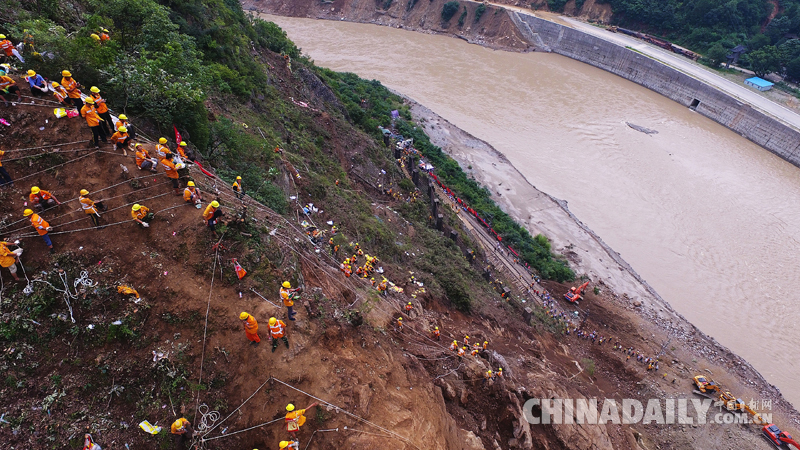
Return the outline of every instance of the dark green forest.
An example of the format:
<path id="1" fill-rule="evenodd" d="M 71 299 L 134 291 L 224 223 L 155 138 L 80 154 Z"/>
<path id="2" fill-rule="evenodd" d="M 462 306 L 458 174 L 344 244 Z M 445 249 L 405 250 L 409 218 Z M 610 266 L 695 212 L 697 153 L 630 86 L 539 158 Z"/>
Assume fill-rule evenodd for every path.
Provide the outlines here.
<path id="1" fill-rule="evenodd" d="M 601 3 L 611 4 L 613 14 L 613 24 L 658 36 L 702 54 L 709 65 L 716 66 L 724 62 L 731 49 L 743 44 L 748 50 L 738 63 L 762 76 L 770 72 L 782 72 L 792 81 L 800 81 L 800 0 L 600 0 Z M 565 2 L 550 0 L 550 6 L 563 10 Z"/>

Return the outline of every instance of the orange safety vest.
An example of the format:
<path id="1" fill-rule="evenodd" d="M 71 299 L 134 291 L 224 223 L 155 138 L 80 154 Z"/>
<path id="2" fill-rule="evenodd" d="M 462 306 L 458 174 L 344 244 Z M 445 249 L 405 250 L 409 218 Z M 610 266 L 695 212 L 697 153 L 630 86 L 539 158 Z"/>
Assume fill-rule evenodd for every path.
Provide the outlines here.
<path id="1" fill-rule="evenodd" d="M 306 419 L 304 415 L 305 409 L 301 410 L 297 410 L 286 414 L 285 419 L 287 431 L 291 432 L 298 431 L 301 426 L 305 423 Z"/>
<path id="2" fill-rule="evenodd" d="M 236 192 L 240 192 L 242 189 L 240 180 L 237 179 L 232 185 L 232 187 Z"/>
<path id="3" fill-rule="evenodd" d="M 81 93 L 78 87 L 78 83 L 74 79 L 70 77 L 69 80 L 63 77 L 60 84 L 64 87 L 70 98 L 81 98 Z"/>
<path id="4" fill-rule="evenodd" d="M 127 133 L 123 133 L 119 131 L 116 131 L 111 137 L 111 139 L 112 143 L 119 144 L 123 143 L 125 140 L 129 138 L 129 136 Z"/>
<path id="5" fill-rule="evenodd" d="M 0 167 L 2 167 L 2 157 L 5 153 L 5 151 L 0 150 Z"/>
<path id="6" fill-rule="evenodd" d="M 57 87 L 51 87 L 54 91 L 54 95 L 57 99 L 59 102 L 63 102 L 68 96 L 68 94 L 65 89 L 61 86 L 60 85 Z"/>
<path id="7" fill-rule="evenodd" d="M 0 244 L 0 266 L 5 267 L 9 267 L 14 264 L 15 264 L 17 255 L 8 249 L 7 245 L 11 245 L 10 242 L 1 241 Z"/>
<path id="8" fill-rule="evenodd" d="M 79 202 L 80 202 L 83 209 L 86 214 L 95 214 L 98 212 L 97 211 L 94 205 L 94 202 L 90 199 L 88 197 L 80 196 L 79 198 Z"/>
<path id="9" fill-rule="evenodd" d="M 164 167 L 167 177 L 173 179 L 178 179 L 179 177 L 176 167 L 172 161 L 167 160 L 164 156 L 160 161 L 161 165 Z"/>
<path id="10" fill-rule="evenodd" d="M 141 207 L 138 211 L 135 211 L 131 210 L 131 214 L 134 219 L 142 220 L 148 213 L 149 211 L 148 207 L 142 206 Z"/>
<path id="11" fill-rule="evenodd" d="M 258 324 L 255 318 L 251 315 L 249 315 L 245 322 L 244 326 L 245 328 L 246 334 L 257 334 L 258 328 Z"/>
<path id="12" fill-rule="evenodd" d="M 35 213 L 31 217 L 31 223 L 37 231 L 39 235 L 44 235 L 48 233 L 47 228 L 51 225 Z"/>
<path id="13" fill-rule="evenodd" d="M 203 219 L 207 221 L 214 217 L 213 216 L 213 215 L 216 210 L 210 203 L 206 208 L 203 213 Z"/>
<path id="14" fill-rule="evenodd" d="M 138 167 L 141 167 L 142 164 L 146 158 L 148 158 L 146 151 L 137 149 L 135 156 L 135 162 Z"/>
<path id="15" fill-rule="evenodd" d="M 274 326 L 273 325 L 269 325 L 271 336 L 274 338 L 280 338 L 284 337 L 284 330 L 285 324 L 282 320 L 278 320 Z"/>
<path id="16" fill-rule="evenodd" d="M 99 113 L 104 113 L 108 112 L 108 108 L 106 104 L 104 99 L 102 98 L 100 94 L 94 93 L 92 93 L 92 98 L 94 98 L 98 114 Z"/>
<path id="17" fill-rule="evenodd" d="M 197 194 L 196 193 L 195 189 L 191 187 L 186 187 L 184 191 L 183 197 L 186 202 L 190 201 L 193 195 Z"/>
<path id="18" fill-rule="evenodd" d="M 8 39 L 0 41 L 0 49 L 4 50 L 5 54 L 9 57 L 13 55 L 12 50 L 16 49 L 15 48 L 15 47 Z"/>
<path id="19" fill-rule="evenodd" d="M 156 144 L 155 148 L 156 152 L 159 157 L 159 158 L 163 158 L 167 155 L 165 154 L 170 151 L 169 148 L 161 144 Z"/>
<path id="20" fill-rule="evenodd" d="M 89 127 L 99 126 L 101 119 L 98 114 L 96 108 L 88 104 L 85 104 L 80 111 L 81 116 L 85 118 L 87 123 Z M 72 95 L 69 96 L 72 97 Z"/>
<path id="21" fill-rule="evenodd" d="M 0 90 L 4 90 L 11 86 L 17 84 L 10 77 L 4 76 L 0 76 Z"/>

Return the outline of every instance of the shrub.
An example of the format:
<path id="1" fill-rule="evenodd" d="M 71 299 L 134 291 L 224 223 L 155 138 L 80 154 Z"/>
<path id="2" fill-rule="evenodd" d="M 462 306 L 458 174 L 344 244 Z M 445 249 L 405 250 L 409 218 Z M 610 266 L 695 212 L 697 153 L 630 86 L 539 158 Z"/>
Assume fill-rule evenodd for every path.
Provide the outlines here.
<path id="1" fill-rule="evenodd" d="M 474 21 L 476 24 L 478 22 L 484 13 L 486 9 L 486 5 L 482 3 L 477 7 L 476 11 Z"/>
<path id="2" fill-rule="evenodd" d="M 559 12 L 563 12 L 565 6 L 568 0 L 547 0 L 548 6 L 551 11 Z"/>
<path id="3" fill-rule="evenodd" d="M 461 27 L 464 25 L 465 20 L 467 16 L 467 10 L 466 6 L 465 6 L 463 11 L 458 20 L 458 26 Z"/>
<path id="4" fill-rule="evenodd" d="M 443 7 L 441 15 L 443 22 L 449 22 L 451 19 L 460 8 L 459 2 L 455 1 L 448 1 Z"/>

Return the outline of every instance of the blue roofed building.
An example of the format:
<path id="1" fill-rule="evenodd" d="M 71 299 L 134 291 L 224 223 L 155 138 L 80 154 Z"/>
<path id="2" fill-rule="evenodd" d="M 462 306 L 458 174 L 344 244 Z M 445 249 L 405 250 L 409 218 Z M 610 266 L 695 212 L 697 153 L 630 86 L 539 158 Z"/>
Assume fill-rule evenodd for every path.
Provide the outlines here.
<path id="1" fill-rule="evenodd" d="M 744 81 L 744 84 L 755 88 L 761 91 L 765 91 L 769 90 L 773 87 L 774 83 L 768 81 L 758 77 L 752 77 Z"/>

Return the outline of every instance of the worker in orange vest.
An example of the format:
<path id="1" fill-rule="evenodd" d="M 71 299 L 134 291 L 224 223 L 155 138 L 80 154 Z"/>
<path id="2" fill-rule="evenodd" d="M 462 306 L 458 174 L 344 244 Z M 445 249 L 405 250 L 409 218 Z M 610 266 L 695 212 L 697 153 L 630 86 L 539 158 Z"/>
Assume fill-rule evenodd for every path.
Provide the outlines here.
<path id="1" fill-rule="evenodd" d="M 296 312 L 293 310 L 294 300 L 298 300 L 301 298 L 299 292 L 302 290 L 299 288 L 292 288 L 290 281 L 284 281 L 279 292 L 281 298 L 284 304 L 287 308 L 288 316 L 288 320 L 295 321 Z"/>
<path id="2" fill-rule="evenodd" d="M 459 346 L 457 340 L 455 340 L 451 343 L 450 347 L 450 351 L 451 350 L 455 352 L 456 352 Z"/>
<path id="3" fill-rule="evenodd" d="M 67 70 L 62 70 L 62 77 L 61 84 L 68 95 L 68 100 L 74 107 L 79 108 L 83 108 L 83 102 L 81 99 L 80 83 L 73 79 L 71 72 Z"/>
<path id="4" fill-rule="evenodd" d="M 403 329 L 403 321 L 402 323 L 403 318 L 402 317 L 398 317 L 396 321 L 396 331 L 402 331 Z"/>
<path id="5" fill-rule="evenodd" d="M 84 212 L 89 216 L 93 223 L 95 227 L 100 227 L 99 219 L 100 215 L 98 210 L 103 208 L 102 202 L 95 202 L 88 197 L 89 191 L 83 188 L 80 192 L 79 201 Z"/>
<path id="6" fill-rule="evenodd" d="M 171 180 L 172 184 L 174 190 L 177 195 L 181 195 L 180 187 L 178 179 L 179 179 L 179 175 L 176 166 L 172 160 L 173 154 L 168 150 L 159 161 L 161 165 L 165 170 L 167 177 Z"/>
<path id="7" fill-rule="evenodd" d="M 94 99 L 91 97 L 86 97 L 86 104 L 81 107 L 80 113 L 86 120 L 87 124 L 92 132 L 93 137 L 92 141 L 97 149 L 101 139 L 104 143 L 108 143 L 107 136 L 101 125 L 102 119 L 99 115 L 94 105 Z"/>
<path id="8" fill-rule="evenodd" d="M 0 67 L 0 98 L 2 98 L 7 108 L 10 104 L 4 94 L 16 94 L 17 98 L 17 102 L 21 102 L 21 93 L 19 88 L 14 80 L 6 75 L 6 72 Z"/>
<path id="9" fill-rule="evenodd" d="M 64 87 L 57 83 L 56 81 L 51 82 L 51 87 L 53 91 L 53 95 L 57 100 L 60 103 L 65 107 L 71 107 L 73 106 L 69 99 L 68 94 L 64 88 Z"/>
<path id="10" fill-rule="evenodd" d="M 12 251 L 7 246 L 14 245 L 19 246 L 19 241 L 10 242 L 0 241 L 0 266 L 7 268 L 15 280 L 19 280 L 16 264 L 19 260 L 19 258 L 23 252 L 23 248 L 18 248 Z"/>
<path id="11" fill-rule="evenodd" d="M 200 190 L 196 188 L 194 181 L 189 181 L 186 188 L 184 190 L 183 197 L 185 202 L 195 204 L 196 208 L 201 208 L 202 196 Z"/>
<path id="12" fill-rule="evenodd" d="M 307 410 L 319 404 L 315 402 L 304 409 L 296 410 L 294 405 L 290 403 L 286 408 L 287 413 L 285 417 L 285 422 L 287 427 L 287 431 L 291 434 L 293 439 L 296 438 L 296 434 L 300 427 L 305 423 L 306 419 L 304 415 Z"/>
<path id="13" fill-rule="evenodd" d="M 135 162 L 140 170 L 150 170 L 153 172 L 157 172 L 157 161 L 149 156 L 149 154 L 145 148 L 142 144 L 137 143 L 134 145 L 135 153 Z"/>
<path id="14" fill-rule="evenodd" d="M 467 346 L 469 345 L 469 336 L 467 336 L 469 335 L 465 336 L 464 341 L 464 345 Z"/>
<path id="15" fill-rule="evenodd" d="M 37 186 L 33 186 L 29 195 L 29 202 L 35 205 L 40 206 L 43 210 L 62 204 L 55 196 L 49 192 L 41 189 Z"/>
<path id="16" fill-rule="evenodd" d="M 29 217 L 32 225 L 43 239 L 46 244 L 50 250 L 50 253 L 54 253 L 54 248 L 51 240 L 47 233 L 52 230 L 52 229 L 48 223 L 37 214 L 36 214 L 30 209 L 25 209 L 23 213 L 23 217 Z"/>
<path id="17" fill-rule="evenodd" d="M 295 440 L 291 441 L 280 441 L 279 446 L 280 450 L 286 449 L 295 450 L 299 450 L 299 441 Z"/>
<path id="18" fill-rule="evenodd" d="M 130 141 L 130 137 L 127 132 L 128 132 L 127 127 L 120 127 L 112 134 L 110 140 L 115 146 L 115 150 L 122 150 L 126 156 L 127 152 L 126 150 Z"/>
<path id="19" fill-rule="evenodd" d="M 488 341 L 484 341 L 482 347 L 483 350 L 486 350 L 487 349 Z"/>
<path id="20" fill-rule="evenodd" d="M 433 331 L 433 334 L 434 338 L 438 341 L 440 341 L 440 331 L 438 326 L 437 325 Z"/>
<path id="21" fill-rule="evenodd" d="M 457 356 L 459 357 L 459 361 L 465 354 L 467 349 L 467 347 L 465 346 L 458 349 Z"/>
<path id="22" fill-rule="evenodd" d="M 131 215 L 134 221 L 138 223 L 145 228 L 149 228 L 149 223 L 154 217 L 154 213 L 149 212 L 150 210 L 146 206 L 138 204 L 134 204 L 131 211 Z"/>
<path id="23" fill-rule="evenodd" d="M 254 345 L 260 343 L 260 338 L 257 333 L 258 329 L 258 324 L 255 318 L 251 315 L 246 312 L 241 312 L 239 317 L 243 324 L 246 336 Z"/>
<path id="24" fill-rule="evenodd" d="M 175 448 L 181 449 L 186 442 L 190 442 L 193 436 L 193 430 L 190 422 L 186 418 L 181 417 L 171 424 L 171 433 L 174 437 Z"/>
<path id="25" fill-rule="evenodd" d="M 242 183 L 242 177 L 237 175 L 236 179 L 232 185 L 232 187 L 234 191 L 237 198 L 241 200 L 244 197 L 244 193 Z"/>
<path id="26" fill-rule="evenodd" d="M 160 159 L 166 156 L 166 154 L 171 152 L 168 146 L 166 145 L 168 141 L 163 137 L 159 137 L 159 143 L 155 147 L 156 157 Z"/>
<path id="27" fill-rule="evenodd" d="M 8 40 L 4 34 L 0 34 L 0 48 L 3 52 L 0 56 L 0 62 L 4 63 L 11 60 L 11 56 L 15 56 L 21 63 L 25 63 L 25 61 L 19 52 L 10 40 Z"/>
<path id="28" fill-rule="evenodd" d="M 407 315 L 411 315 L 410 314 L 413 309 L 413 306 L 411 302 L 408 302 L 405 306 L 405 311 Z"/>
<path id="29" fill-rule="evenodd" d="M 218 201 L 214 200 L 207 206 L 203 213 L 203 218 L 206 222 L 206 224 L 211 231 L 216 238 L 217 234 L 215 228 L 218 218 L 223 215 L 222 211 L 219 209 L 220 205 Z"/>
<path id="30" fill-rule="evenodd" d="M 93 99 L 98 114 L 104 121 L 100 123 L 107 135 L 111 135 L 111 127 L 113 126 L 113 122 L 107 105 L 105 100 L 101 97 L 99 88 L 93 85 L 90 89 L 91 95 L 90 95 Z"/>
<path id="31" fill-rule="evenodd" d="M 278 346 L 278 339 L 282 339 L 288 350 L 289 346 L 288 340 L 285 335 L 286 329 L 286 325 L 283 321 L 279 320 L 272 316 L 269 320 L 270 335 L 272 340 L 272 352 L 274 352 Z"/>

